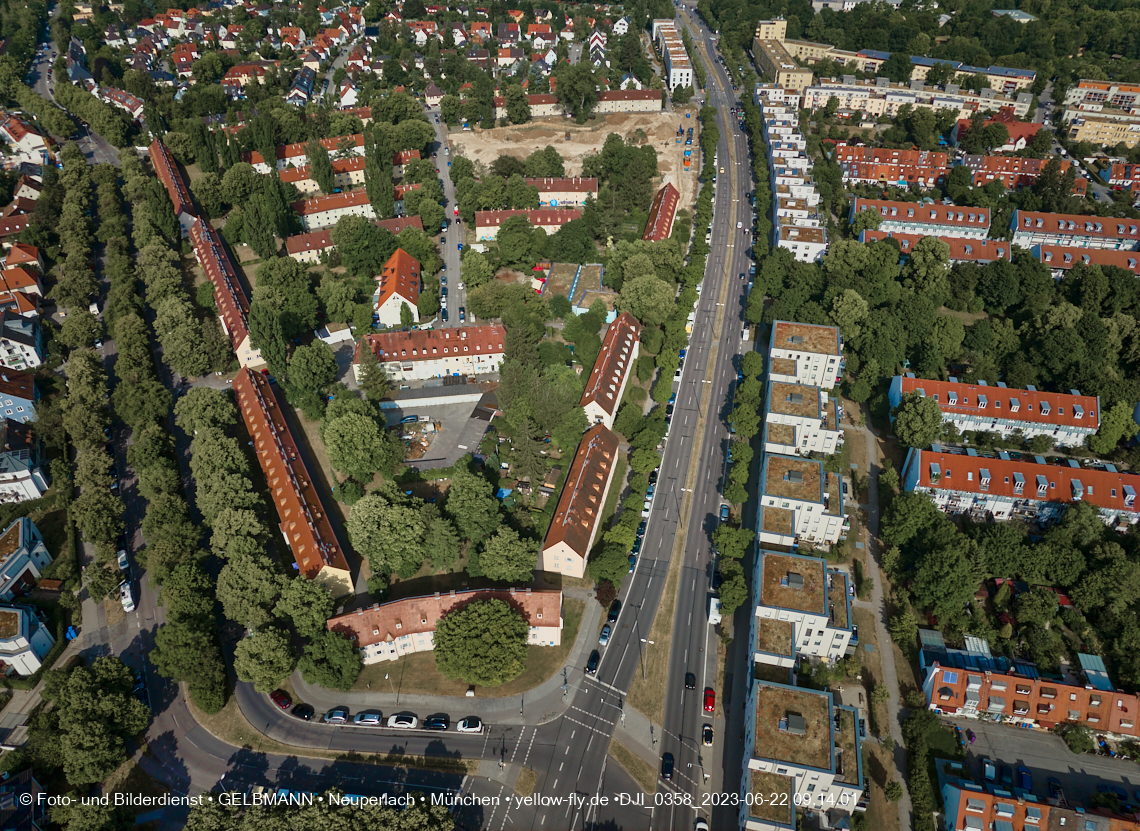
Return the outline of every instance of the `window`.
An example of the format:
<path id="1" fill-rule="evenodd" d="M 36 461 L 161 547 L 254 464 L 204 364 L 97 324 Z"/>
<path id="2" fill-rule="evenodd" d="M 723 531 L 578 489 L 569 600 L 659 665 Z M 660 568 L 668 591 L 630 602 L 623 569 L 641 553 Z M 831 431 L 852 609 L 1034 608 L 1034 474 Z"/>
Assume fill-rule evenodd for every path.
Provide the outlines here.
<path id="1" fill-rule="evenodd" d="M 949 684 L 953 684 L 957 683 L 958 679 L 958 673 L 951 671 L 943 671 L 943 678 L 944 682 Z"/>

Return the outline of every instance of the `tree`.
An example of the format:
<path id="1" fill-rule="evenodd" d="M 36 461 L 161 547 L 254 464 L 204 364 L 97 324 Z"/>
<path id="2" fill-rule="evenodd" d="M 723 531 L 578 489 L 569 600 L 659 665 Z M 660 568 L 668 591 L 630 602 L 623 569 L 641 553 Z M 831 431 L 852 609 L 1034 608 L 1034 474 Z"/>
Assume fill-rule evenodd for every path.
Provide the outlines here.
<path id="1" fill-rule="evenodd" d="M 899 50 L 891 53 L 889 57 L 879 68 L 878 74 L 884 76 L 897 83 L 902 83 L 910 80 L 913 68 L 908 54 L 904 51 Z"/>
<path id="2" fill-rule="evenodd" d="M 449 126 L 456 126 L 459 122 L 462 112 L 462 101 L 457 95 L 446 95 L 441 99 L 440 106 L 441 119 Z"/>
<path id="3" fill-rule="evenodd" d="M 103 336 L 103 327 L 101 322 L 90 312 L 86 310 L 77 311 L 73 310 L 65 319 L 60 329 L 59 338 L 62 343 L 73 349 L 89 347 L 98 339 Z"/>
<path id="4" fill-rule="evenodd" d="M 151 653 L 151 659 L 160 675 L 179 682 L 192 680 L 200 676 L 204 665 L 221 661 L 221 654 L 211 633 L 185 622 L 168 622 L 159 626 L 155 636 L 155 646 Z"/>
<path id="5" fill-rule="evenodd" d="M 424 543 L 424 547 L 428 558 L 433 568 L 438 569 L 446 568 L 454 564 L 458 559 L 460 548 L 460 540 L 454 525 L 450 520 L 433 511 L 429 513 Z M 434 510 L 434 505 L 428 507 Z"/>
<path id="6" fill-rule="evenodd" d="M 252 682 L 257 693 L 270 693 L 296 668 L 297 659 L 288 636 L 285 632 L 275 627 L 264 627 L 257 630 L 237 644 L 234 655 L 234 670 L 240 680 Z"/>
<path id="7" fill-rule="evenodd" d="M 537 541 L 521 539 L 516 531 L 507 526 L 501 526 L 496 533 L 487 540 L 479 557 L 480 567 L 487 578 L 494 580 L 518 584 L 531 582 L 537 561 L 538 550 Z"/>
<path id="8" fill-rule="evenodd" d="M 1056 729 L 1065 741 L 1071 752 L 1081 754 L 1093 752 L 1096 747 L 1092 732 L 1086 723 L 1063 723 L 1058 725 Z"/>
<path id="9" fill-rule="evenodd" d="M 861 211 L 852 218 L 851 225 L 852 236 L 857 237 L 865 230 L 877 230 L 881 224 L 882 220 L 881 214 L 875 209 L 868 208 Z"/>
<path id="10" fill-rule="evenodd" d="M 474 541 L 480 540 L 494 532 L 499 525 L 500 520 L 498 503 L 494 497 L 491 485 L 484 477 L 469 470 L 467 459 L 462 459 L 456 465 L 456 472 L 448 492 L 444 509 L 446 514 L 452 519 L 461 535 L 466 539 Z"/>
<path id="11" fill-rule="evenodd" d="M 306 151 L 310 169 L 310 175 L 324 194 L 331 194 L 335 188 L 335 173 L 327 150 L 319 140 L 313 139 L 306 147 Z"/>
<path id="12" fill-rule="evenodd" d="M 556 84 L 555 93 L 559 100 L 579 123 L 584 123 L 597 101 L 597 85 L 590 65 L 584 61 L 574 65 L 561 62 L 555 72 Z"/>
<path id="13" fill-rule="evenodd" d="M 917 391 L 903 395 L 899 404 L 892 412 L 895 434 L 905 446 L 920 449 L 928 448 L 939 436 L 942 430 L 942 412 L 938 403 L 934 398 L 920 395 Z"/>
<path id="14" fill-rule="evenodd" d="M 647 274 L 624 282 L 617 303 L 618 312 L 627 311 L 647 326 L 657 326 L 665 321 L 675 306 L 675 288 L 653 275 Z"/>
<path id="15" fill-rule="evenodd" d="M 505 265 L 516 266 L 532 266 L 536 260 L 533 249 L 534 245 L 535 230 L 525 215 L 515 215 L 507 218 L 500 226 L 496 238 L 498 245 L 500 257 Z"/>
<path id="16" fill-rule="evenodd" d="M 390 469 L 398 460 L 388 437 L 377 424 L 375 419 L 358 413 L 347 413 L 339 418 L 326 420 L 322 427 L 321 432 L 332 467 L 350 477 L 364 483 L 370 482 L 375 473 L 384 469 Z"/>
<path id="17" fill-rule="evenodd" d="M 335 602 L 329 589 L 325 586 L 302 576 L 297 576 L 286 583 L 276 604 L 275 611 L 279 617 L 292 621 L 298 633 L 303 637 L 312 638 L 325 631 L 325 622 L 334 615 Z"/>
<path id="18" fill-rule="evenodd" d="M 217 581 L 217 597 L 227 618 L 243 626 L 254 629 L 272 621 L 275 604 L 285 586 L 284 578 L 274 570 L 268 558 L 262 555 L 233 559 L 222 568 Z"/>
<path id="19" fill-rule="evenodd" d="M 687 86 L 683 87 L 676 87 L 673 91 L 672 96 L 672 100 L 675 105 L 685 105 L 690 101 L 694 93 L 693 86 Z"/>
<path id="20" fill-rule="evenodd" d="M 896 780 L 890 780 L 884 787 L 884 795 L 890 802 L 895 803 L 899 802 L 902 798 L 904 793 L 902 785 Z"/>
<path id="21" fill-rule="evenodd" d="M 363 665 L 360 653 L 353 643 L 339 633 L 326 630 L 314 635 L 312 640 L 306 647 L 298 666 L 305 680 L 310 683 L 315 683 L 327 688 L 345 691 L 350 690 L 358 677 Z"/>
<path id="22" fill-rule="evenodd" d="M 1103 414 L 1099 430 L 1093 435 L 1088 438 L 1089 449 L 1098 456 L 1106 456 L 1112 453 L 1121 440 L 1129 439 L 1136 435 L 1140 428 L 1133 418 L 1133 407 L 1125 401 L 1119 401 L 1108 410 L 1107 414 Z"/>
<path id="23" fill-rule="evenodd" d="M 328 389 L 336 379 L 338 368 L 335 356 L 330 346 L 325 342 L 318 340 L 310 344 L 298 347 L 289 361 L 288 392 L 309 418 L 315 420 L 323 415 L 325 407 L 326 393 Z"/>
<path id="24" fill-rule="evenodd" d="M 355 503 L 347 523 L 347 530 L 356 549 L 367 557 L 372 571 L 377 574 L 399 573 L 408 578 L 420 568 L 425 558 L 425 544 L 426 520 L 418 506 L 391 500 L 381 493 L 372 492 Z"/>
<path id="25" fill-rule="evenodd" d="M 174 409 L 177 425 L 186 433 L 192 436 L 200 430 L 209 427 L 222 428 L 235 425 L 237 420 L 237 409 L 230 399 L 227 391 L 205 387 L 192 387 L 187 393 L 179 398 Z"/>
<path id="26" fill-rule="evenodd" d="M 468 290 L 473 289 L 485 284 L 494 278 L 494 271 L 485 253 L 472 250 L 465 253 L 461 265 L 461 275 Z"/>
<path id="27" fill-rule="evenodd" d="M 504 94 L 506 114 L 512 124 L 522 124 L 529 120 L 531 115 L 529 101 L 525 90 L 518 84 L 508 84 L 505 88 Z"/>
<path id="28" fill-rule="evenodd" d="M 483 686 L 498 686 L 516 678 L 524 671 L 526 661 L 528 624 L 518 612 L 504 601 L 498 599 L 471 602 L 444 615 L 437 624 L 434 636 L 434 654 L 437 669 L 448 677 Z"/>
<path id="29" fill-rule="evenodd" d="M 387 374 L 381 366 L 378 359 L 366 341 L 360 345 L 360 361 L 361 375 L 359 383 L 359 387 L 365 394 L 368 401 L 377 401 L 387 396 L 391 388 Z"/>

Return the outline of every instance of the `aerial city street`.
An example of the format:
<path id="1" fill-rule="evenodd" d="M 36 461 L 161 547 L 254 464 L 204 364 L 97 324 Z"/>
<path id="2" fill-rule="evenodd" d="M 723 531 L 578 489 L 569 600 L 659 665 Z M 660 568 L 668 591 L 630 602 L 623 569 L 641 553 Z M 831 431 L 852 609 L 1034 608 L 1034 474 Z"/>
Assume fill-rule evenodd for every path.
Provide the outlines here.
<path id="1" fill-rule="evenodd" d="M 1140 109 L 1140 50 L 1128 10 L 1067 4 L 1001 9 L 855 0 L 746 5 L 738 0 L 466 6 L 402 0 L 355 6 L 0 1 L 0 242 L 0 431 L 0 816 L 6 829 L 239 831 L 256 827 L 531 831 L 1140 829 Z"/>

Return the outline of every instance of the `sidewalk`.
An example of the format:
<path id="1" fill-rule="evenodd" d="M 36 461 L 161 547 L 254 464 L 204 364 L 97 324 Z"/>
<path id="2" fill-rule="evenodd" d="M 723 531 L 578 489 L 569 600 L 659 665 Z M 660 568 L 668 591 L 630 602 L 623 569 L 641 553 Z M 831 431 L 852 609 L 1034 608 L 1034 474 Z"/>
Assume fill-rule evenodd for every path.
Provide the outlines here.
<path id="1" fill-rule="evenodd" d="M 882 682 L 889 691 L 888 710 L 888 719 L 890 734 L 895 743 L 894 756 L 895 767 L 894 776 L 903 788 L 903 795 L 898 804 L 901 829 L 911 828 L 912 807 L 906 780 L 906 754 L 901 727 L 901 720 L 905 716 L 899 696 L 899 686 L 893 651 L 893 644 L 886 627 L 887 610 L 883 593 L 884 578 L 878 567 L 878 539 L 870 530 L 878 528 L 879 516 L 879 499 L 877 485 L 877 476 L 881 469 L 877 452 L 877 437 L 870 426 L 864 426 L 866 453 L 865 468 L 868 477 L 867 542 L 870 561 L 876 564 L 876 577 L 870 602 L 876 613 L 876 628 L 883 674 Z"/>
<path id="2" fill-rule="evenodd" d="M 297 697 L 313 706 L 320 713 L 339 705 L 360 709 L 379 708 L 385 711 L 415 710 L 422 714 L 439 711 L 475 715 L 498 724 L 543 724 L 561 716 L 568 707 L 573 693 L 580 684 L 578 675 L 595 641 L 602 610 L 591 594 L 583 589 L 566 589 L 565 596 L 586 599 L 586 607 L 575 643 L 562 669 L 540 684 L 522 695 L 499 698 L 404 694 L 394 695 L 390 692 L 370 691 L 339 692 L 307 683 L 297 671 L 290 679 Z M 272 723 L 264 734 L 280 741 Z"/>

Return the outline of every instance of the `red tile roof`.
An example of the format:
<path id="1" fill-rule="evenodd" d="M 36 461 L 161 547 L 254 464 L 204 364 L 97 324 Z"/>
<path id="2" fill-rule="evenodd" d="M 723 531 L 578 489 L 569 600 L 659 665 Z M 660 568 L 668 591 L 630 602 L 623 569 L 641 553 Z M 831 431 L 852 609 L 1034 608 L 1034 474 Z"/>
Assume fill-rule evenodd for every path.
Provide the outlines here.
<path id="1" fill-rule="evenodd" d="M 902 182 L 920 184 L 938 184 L 944 182 L 947 171 L 946 167 L 886 163 L 844 162 L 840 164 L 844 179 L 891 183 Z"/>
<path id="2" fill-rule="evenodd" d="M 620 402 L 619 397 L 627 376 L 633 370 L 632 363 L 633 352 L 639 341 L 642 328 L 641 324 L 629 313 L 621 313 L 608 327 L 598 356 L 595 362 L 580 403 L 582 407 L 595 403 L 611 416 L 615 414 Z"/>
<path id="3" fill-rule="evenodd" d="M 403 200 L 408 192 L 419 189 L 422 187 L 420 183 L 400 183 L 395 185 L 394 186 L 394 199 L 397 201 Z"/>
<path id="4" fill-rule="evenodd" d="M 0 218 L 0 237 L 6 237 L 21 233 L 30 223 L 30 215 L 25 214 L 21 214 L 3 218 Z"/>
<path id="5" fill-rule="evenodd" d="M 415 307 L 418 301 L 421 277 L 421 263 L 401 248 L 398 248 L 387 261 L 376 278 L 379 283 L 379 294 L 375 304 L 378 308 L 394 295 L 398 295 Z"/>
<path id="6" fill-rule="evenodd" d="M 332 247 L 331 228 L 291 236 L 285 239 L 286 250 L 290 256 L 307 250 L 322 250 Z M 382 220 L 375 220 L 376 225 L 389 231 L 394 235 L 398 235 L 405 227 L 413 227 L 423 231 L 422 221 L 419 216 L 413 216 Z"/>
<path id="7" fill-rule="evenodd" d="M 366 189 L 361 188 L 354 191 L 349 191 L 338 194 L 316 197 L 306 200 L 295 202 L 292 206 L 299 216 L 308 216 L 332 210 L 364 205 L 369 203 Z"/>
<path id="8" fill-rule="evenodd" d="M 1076 239 L 1088 239 L 1121 240 L 1135 245 L 1140 239 L 1140 223 L 1134 220 L 1082 215 L 1073 215 L 1015 210 L 1011 227 L 1015 233 L 1019 232 L 1070 236 Z"/>
<path id="9" fill-rule="evenodd" d="M 394 166 L 401 166 L 411 161 L 420 159 L 421 155 L 418 149 L 399 151 L 394 153 L 392 162 Z"/>
<path id="10" fill-rule="evenodd" d="M 1097 396 L 1029 390 L 917 378 L 902 376 L 902 394 L 922 389 L 928 397 L 936 396 L 941 409 L 945 412 L 967 415 L 978 415 L 984 412 L 996 418 L 1061 426 L 1092 427 L 1096 429 L 1099 425 L 1099 400 Z M 985 396 L 986 408 L 980 407 L 979 396 Z M 1074 407 L 1080 407 L 1083 415 L 1077 419 Z M 952 392 L 957 404 L 949 404 Z M 1016 401 L 1017 411 L 1013 410 Z"/>
<path id="11" fill-rule="evenodd" d="M 151 162 L 156 175 L 167 191 L 172 203 L 176 217 L 184 213 L 197 216 L 197 212 L 185 180 L 172 155 L 167 147 L 158 139 L 154 139 L 151 143 L 149 148 Z"/>
<path id="12" fill-rule="evenodd" d="M 657 100 L 661 100 L 661 91 L 653 89 L 645 89 L 641 90 L 617 90 L 601 92 L 598 95 L 598 102 L 614 101 Z"/>
<path id="13" fill-rule="evenodd" d="M 1140 256 L 1137 252 L 1120 250 L 1041 245 L 1032 247 L 1032 253 L 1043 263 L 1053 269 L 1070 269 L 1079 263 L 1090 265 L 1112 266 L 1128 270 L 1140 278 Z"/>
<path id="14" fill-rule="evenodd" d="M 375 604 L 368 608 L 329 619 L 326 624 L 330 631 L 341 633 L 350 639 L 358 649 L 382 642 L 389 642 L 403 636 L 434 631 L 440 618 L 449 612 L 461 608 L 473 601 L 500 600 L 507 603 L 518 611 L 530 627 L 560 627 L 562 599 L 560 590 L 515 589 L 506 590 L 473 590 L 402 599 L 383 604 Z"/>
<path id="15" fill-rule="evenodd" d="M 1011 246 L 1009 242 L 994 240 L 969 240 L 952 237 L 937 236 L 936 238 L 948 244 L 950 251 L 950 261 L 987 263 L 999 259 L 1011 260 Z M 894 238 L 899 244 L 901 254 L 907 255 L 915 244 L 924 237 L 920 235 L 894 233 L 868 229 L 861 233 L 860 241 L 868 244 L 887 238 Z"/>
<path id="16" fill-rule="evenodd" d="M 661 241 L 669 238 L 671 231 L 679 198 L 679 191 L 670 183 L 666 183 L 656 194 L 650 208 L 649 218 L 642 239 L 650 241 Z"/>
<path id="17" fill-rule="evenodd" d="M 20 266 L 6 268 L 0 271 L 0 290 L 23 291 L 36 290 L 32 293 L 43 293 L 41 282 L 38 272 L 31 272 Z"/>
<path id="18" fill-rule="evenodd" d="M 589 177 L 579 177 L 551 178 L 524 178 L 525 184 L 537 187 L 541 198 L 543 193 L 564 193 L 569 192 L 598 194 L 598 179 Z"/>
<path id="19" fill-rule="evenodd" d="M 0 395 L 19 397 L 33 402 L 36 397 L 34 385 L 34 375 L 30 372 L 23 372 L 8 368 L 0 368 Z"/>
<path id="20" fill-rule="evenodd" d="M 381 362 L 398 361 L 410 363 L 418 361 L 437 360 L 463 351 L 494 355 L 503 353 L 506 333 L 504 327 L 498 323 L 452 329 L 432 330 L 415 329 L 403 332 L 390 332 L 367 335 L 358 342 L 354 355 L 354 363 L 359 363 L 361 345 L 366 344 Z"/>
<path id="21" fill-rule="evenodd" d="M 272 386 L 264 374 L 243 367 L 232 383 L 245 423 L 251 437 L 280 519 L 280 530 L 291 547 L 299 572 L 311 579 L 316 578 L 324 566 L 348 572 L 349 568 L 343 552 L 337 542 L 327 515 Z"/>
<path id="22" fill-rule="evenodd" d="M 214 288 L 215 301 L 226 330 L 230 337 L 232 346 L 235 350 L 249 337 L 248 316 L 250 299 L 219 233 L 200 219 L 191 227 L 190 237 L 197 259 Z"/>
<path id="23" fill-rule="evenodd" d="M 39 314 L 39 295 L 26 293 L 19 291 L 0 291 L 0 310 L 8 310 L 22 316 L 28 316 L 32 313 Z"/>
<path id="24" fill-rule="evenodd" d="M 40 262 L 40 253 L 37 247 L 17 242 L 13 243 L 6 256 L 4 263 L 6 267 L 11 267 L 21 265 L 34 265 L 38 267 Z"/>
<path id="25" fill-rule="evenodd" d="M 588 556 L 593 535 L 601 519 L 606 485 L 612 474 L 619 453 L 619 441 L 616 434 L 599 423 L 585 433 L 571 465 L 552 521 L 543 544 L 544 549 L 563 542 L 584 559 Z"/>
<path id="26" fill-rule="evenodd" d="M 1079 482 L 1083 489 L 1080 500 L 1100 508 L 1125 512 L 1137 512 L 1140 508 L 1135 499 L 1135 494 L 1140 491 L 1140 475 L 1097 469 L 1041 464 L 1026 460 L 1011 460 L 928 451 L 916 452 L 914 463 L 918 464 L 918 484 L 925 488 L 973 493 L 982 493 L 1038 502 L 1074 503 L 1074 483 Z M 982 469 L 989 471 L 990 479 L 987 490 L 982 490 Z M 939 466 L 940 476 L 936 481 L 932 480 L 931 462 Z M 1019 474 L 1024 484 L 1020 491 L 1015 489 Z M 1045 486 L 1044 494 L 1040 492 L 1038 477 Z"/>
<path id="27" fill-rule="evenodd" d="M 307 142 L 299 142 L 285 145 L 281 145 L 276 148 L 276 156 L 278 161 L 290 160 L 303 157 L 307 159 Z M 349 136 L 343 136 L 321 139 L 320 143 L 330 153 L 336 151 L 341 141 L 345 139 L 351 139 L 355 148 L 363 148 L 363 134 L 354 134 Z M 242 160 L 255 165 L 264 163 L 262 155 L 257 151 L 242 153 Z"/>
<path id="28" fill-rule="evenodd" d="M 948 155 L 942 152 L 880 148 L 874 148 L 867 146 L 836 144 L 835 149 L 837 163 L 852 162 L 905 165 L 924 167 L 946 168 L 948 162 Z"/>
<path id="29" fill-rule="evenodd" d="M 516 209 L 481 211 L 476 211 L 476 228 L 493 227 L 498 227 L 511 216 L 521 215 L 526 217 L 532 226 L 560 226 L 580 217 L 581 209 L 560 209 Z"/>
<path id="30" fill-rule="evenodd" d="M 853 207 L 854 215 L 866 209 L 876 210 L 883 216 L 884 221 L 905 222 L 916 224 L 927 224 L 933 227 L 944 226 L 979 229 L 988 229 L 990 222 L 990 210 L 986 208 L 977 208 L 936 203 L 901 202 L 888 200 L 875 200 L 856 198 Z"/>
<path id="31" fill-rule="evenodd" d="M 339 175 L 364 169 L 366 159 L 362 156 L 356 156 L 345 159 L 333 160 L 332 165 L 334 175 Z M 282 170 L 278 175 L 283 182 L 295 183 L 306 180 L 311 179 L 311 170 L 309 165 Z"/>

